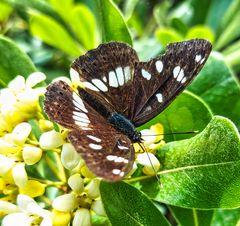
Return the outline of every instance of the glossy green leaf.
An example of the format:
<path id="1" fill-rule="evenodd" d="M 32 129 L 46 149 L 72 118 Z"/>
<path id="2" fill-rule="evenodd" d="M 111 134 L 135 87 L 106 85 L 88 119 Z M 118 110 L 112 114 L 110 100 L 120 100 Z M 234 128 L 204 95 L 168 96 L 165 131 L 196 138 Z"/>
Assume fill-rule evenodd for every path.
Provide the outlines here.
<path id="1" fill-rule="evenodd" d="M 178 224 L 178 225 L 185 226 L 190 226 L 188 225 L 195 226 L 209 226 L 211 223 L 212 218 L 214 211 L 212 210 L 205 210 L 189 209 L 173 206 L 168 206 L 170 210 Z"/>
<path id="2" fill-rule="evenodd" d="M 219 116 L 215 116 L 208 125 L 201 133 L 190 139 L 168 143 L 157 153 L 162 166 L 160 173 L 161 189 L 155 177 L 143 177 L 137 182 L 133 181 L 134 185 L 143 191 L 151 198 L 164 203 L 181 207 L 202 209 L 223 208 L 235 208 L 240 206 L 240 143 L 238 131 L 234 125 L 230 120 Z"/>
<path id="3" fill-rule="evenodd" d="M 133 0 L 129 1 L 125 1 L 124 4 L 124 9 L 123 9 L 125 17 L 127 18 L 125 19 L 129 19 L 131 17 L 134 10 L 136 6 L 139 1 L 140 0 Z"/>
<path id="4" fill-rule="evenodd" d="M 215 49 L 217 49 L 217 50 L 222 48 L 236 39 L 240 37 L 239 20 L 240 22 L 240 11 L 238 11 L 235 15 L 230 24 L 228 24 L 222 32 L 215 44 Z"/>
<path id="5" fill-rule="evenodd" d="M 215 210 L 215 213 L 214 213 L 211 226 L 239 226 L 240 224 L 240 208 L 236 209 L 233 209 L 229 210 L 219 209 Z"/>
<path id="6" fill-rule="evenodd" d="M 113 183 L 109 183 L 102 181 L 100 187 L 101 196 L 104 206 L 105 210 L 112 225 L 113 226 L 148 226 L 171 226 L 154 204 L 141 192 L 135 188 L 130 185 L 123 182 Z"/>
<path id="7" fill-rule="evenodd" d="M 182 41 L 184 39 L 183 36 L 173 29 L 167 28 L 160 28 L 158 29 L 157 29 L 155 34 L 157 39 L 163 46 L 167 46 L 167 44 L 174 42 Z"/>
<path id="8" fill-rule="evenodd" d="M 226 63 L 232 67 L 239 66 L 240 64 L 240 41 L 236 41 L 222 52 L 223 53 L 225 57 L 224 58 L 226 62 Z"/>
<path id="9" fill-rule="evenodd" d="M 33 72 L 37 70 L 36 69 L 33 64 L 29 57 L 13 42 L 9 39 L 6 38 L 2 36 L 0 36 L 0 67 L 0 87 L 5 87 L 8 83 L 10 81 L 17 75 L 21 75 L 25 77 L 26 77 Z"/>
<path id="10" fill-rule="evenodd" d="M 213 53 L 200 73 L 196 78 L 188 89 L 194 93 L 199 96 L 209 105 L 215 115 L 216 114 L 221 115 L 229 118 L 236 124 L 239 129 L 240 127 L 239 113 L 240 111 L 240 89 L 239 85 L 236 80 L 236 79 L 228 67 L 225 63 L 221 55 L 217 53 Z"/>
<path id="11" fill-rule="evenodd" d="M 90 10 L 84 5 L 78 5 L 73 8 L 72 15 L 71 23 L 70 24 L 78 38 L 82 45 L 87 49 L 91 49 L 95 47 L 96 41 L 96 22 L 94 16 Z"/>
<path id="12" fill-rule="evenodd" d="M 76 57 L 82 54 L 84 52 L 83 51 L 72 38 L 69 34 L 64 28 L 64 27 L 52 18 L 45 15 L 37 14 L 32 14 L 31 16 L 30 25 L 30 29 L 33 35 L 37 36 L 38 37 L 48 44 L 56 48 L 58 48 L 70 55 Z"/>
<path id="13" fill-rule="evenodd" d="M 120 41 L 125 42 L 131 45 L 132 45 L 132 39 L 130 33 L 123 17 L 123 16 L 118 8 L 112 1 L 113 0 L 96 0 L 95 2 L 97 10 L 97 22 L 99 23 L 99 27 L 101 30 L 102 36 L 102 40 L 103 42 L 116 41 Z"/>
<path id="14" fill-rule="evenodd" d="M 173 101 L 167 109 L 166 109 L 156 117 L 151 120 L 139 128 L 140 130 L 143 129 L 148 128 L 152 125 L 159 123 L 163 124 L 164 128 L 164 133 L 180 132 L 187 131 L 200 131 L 204 129 L 211 119 L 212 115 L 211 111 L 205 103 L 201 99 L 189 92 L 185 91 Z M 173 135 L 165 136 L 165 141 L 178 140 L 188 138 L 193 135 L 181 134 L 179 135 Z"/>
<path id="15" fill-rule="evenodd" d="M 71 22 L 71 15 L 70 13 L 72 9 L 73 5 L 73 0 L 50 0 L 51 5 L 52 5 L 55 9 L 61 16 L 66 22 Z M 69 13 L 66 13 L 67 12 Z"/>
<path id="16" fill-rule="evenodd" d="M 188 32 L 186 36 L 186 39 L 201 38 L 209 40 L 212 44 L 213 42 L 214 44 L 215 38 L 213 31 L 208 27 L 199 25 L 198 26 L 192 27 L 192 28 L 188 30 Z"/>
<path id="17" fill-rule="evenodd" d="M 8 18 L 12 11 L 13 10 L 11 6 L 3 2 L 0 2 L 0 21 L 2 22 L 8 19 Z"/>

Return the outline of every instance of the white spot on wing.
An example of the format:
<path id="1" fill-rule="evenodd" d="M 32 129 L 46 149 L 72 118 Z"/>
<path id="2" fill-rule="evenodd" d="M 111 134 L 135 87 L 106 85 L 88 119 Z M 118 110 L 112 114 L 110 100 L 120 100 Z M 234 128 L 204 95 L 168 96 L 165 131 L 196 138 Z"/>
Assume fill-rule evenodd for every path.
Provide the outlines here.
<path id="1" fill-rule="evenodd" d="M 157 92 L 156 97 L 158 101 L 158 102 L 162 103 L 163 101 L 163 97 L 161 93 L 158 93 Z"/>
<path id="2" fill-rule="evenodd" d="M 82 122 L 87 124 L 87 126 L 90 122 L 89 119 L 83 118 L 76 115 L 74 115 L 72 116 L 75 121 L 75 123 L 78 122 Z"/>
<path id="3" fill-rule="evenodd" d="M 131 80 L 131 71 L 129 66 L 126 66 L 124 69 L 125 80 L 126 82 L 130 80 Z"/>
<path id="4" fill-rule="evenodd" d="M 122 177 L 123 175 L 124 177 L 124 172 L 121 172 L 119 175 Z"/>
<path id="5" fill-rule="evenodd" d="M 141 72 L 143 77 L 147 79 L 148 80 L 152 79 L 151 78 L 151 74 L 144 69 L 142 69 Z"/>
<path id="6" fill-rule="evenodd" d="M 118 156 L 113 155 L 109 155 L 105 157 L 107 158 L 106 159 L 110 161 L 114 161 Z"/>
<path id="7" fill-rule="evenodd" d="M 200 62 L 201 65 L 205 60 L 205 58 L 203 58 Z"/>
<path id="8" fill-rule="evenodd" d="M 198 62 L 202 59 L 202 56 L 199 54 L 195 56 L 195 61 Z"/>
<path id="9" fill-rule="evenodd" d="M 179 76 L 178 74 L 177 81 L 180 82 L 184 76 L 184 72 L 183 69 L 180 69 Z"/>
<path id="10" fill-rule="evenodd" d="M 93 140 L 97 142 L 101 142 L 101 139 L 97 137 L 90 135 L 88 135 L 86 136 Z"/>
<path id="11" fill-rule="evenodd" d="M 110 71 L 109 74 L 109 85 L 113 87 L 118 87 L 118 83 L 116 75 L 114 71 Z"/>
<path id="12" fill-rule="evenodd" d="M 159 73 L 162 72 L 163 68 L 163 64 L 162 61 L 159 60 L 155 62 L 155 64 L 156 68 Z"/>
<path id="13" fill-rule="evenodd" d="M 121 171 L 120 169 L 113 169 L 112 172 L 113 174 L 118 175 L 122 172 Z"/>
<path id="14" fill-rule="evenodd" d="M 122 150 L 123 150 L 126 149 L 124 150 L 130 149 L 128 147 L 120 145 L 118 145 L 118 148 Z"/>
<path id="15" fill-rule="evenodd" d="M 96 144 L 91 143 L 90 142 L 89 147 L 93 149 L 98 150 L 102 149 L 102 146 L 98 144 Z"/>
<path id="16" fill-rule="evenodd" d="M 181 69 L 180 66 L 176 66 L 173 70 L 173 74 L 174 78 L 178 78 L 177 77 Z"/>
<path id="17" fill-rule="evenodd" d="M 104 77 L 102 78 L 104 82 L 107 82 L 107 80 L 106 76 L 102 76 Z"/>
<path id="18" fill-rule="evenodd" d="M 115 71 L 116 71 L 117 78 L 120 86 L 124 84 L 124 76 L 122 67 L 118 67 L 118 69 L 117 67 Z"/>
<path id="19" fill-rule="evenodd" d="M 82 99 L 81 99 L 74 91 L 72 95 L 73 101 L 73 102 L 75 106 L 76 107 L 81 110 L 87 113 L 88 112 L 83 103 Z"/>
<path id="20" fill-rule="evenodd" d="M 100 90 L 104 92 L 108 91 L 108 89 L 106 85 L 99 79 L 92 79 L 92 83 Z"/>
<path id="21" fill-rule="evenodd" d="M 75 121 L 75 124 L 81 127 L 81 128 L 84 127 L 88 127 L 89 123 L 79 121 Z"/>
<path id="22" fill-rule="evenodd" d="M 89 82 L 85 81 L 84 83 L 83 81 L 83 84 L 85 87 L 94 91 L 99 91 L 94 85 Z"/>
<path id="23" fill-rule="evenodd" d="M 182 84 L 186 82 L 187 78 L 186 79 L 186 75 L 181 81 Z"/>

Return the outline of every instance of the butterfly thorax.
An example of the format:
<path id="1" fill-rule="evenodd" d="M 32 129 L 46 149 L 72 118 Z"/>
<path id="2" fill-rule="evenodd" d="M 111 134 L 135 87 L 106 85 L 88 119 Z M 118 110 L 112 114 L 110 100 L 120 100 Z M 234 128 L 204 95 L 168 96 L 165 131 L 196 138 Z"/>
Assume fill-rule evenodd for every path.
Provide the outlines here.
<path id="1" fill-rule="evenodd" d="M 108 120 L 114 127 L 115 128 L 119 131 L 128 136 L 129 139 L 134 142 L 141 142 L 141 133 L 137 131 L 136 130 L 136 129 L 132 122 L 124 116 L 119 113 L 115 112 L 113 112 L 109 118 Z"/>
<path id="2" fill-rule="evenodd" d="M 95 97 L 96 96 L 91 95 L 83 89 L 79 88 L 78 90 L 81 97 L 84 101 L 85 101 L 101 115 L 112 124 L 115 129 L 124 134 L 133 142 L 141 142 L 141 133 L 137 131 L 135 127 L 131 121 L 121 114 L 113 111 L 102 103 L 100 100 Z"/>

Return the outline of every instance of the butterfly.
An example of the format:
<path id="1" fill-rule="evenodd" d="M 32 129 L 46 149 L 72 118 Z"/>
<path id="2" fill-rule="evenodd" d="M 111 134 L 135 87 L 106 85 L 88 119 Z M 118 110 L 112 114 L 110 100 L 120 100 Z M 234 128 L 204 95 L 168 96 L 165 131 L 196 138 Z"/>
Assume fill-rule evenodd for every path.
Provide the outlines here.
<path id="1" fill-rule="evenodd" d="M 140 62 L 134 49 L 125 43 L 113 42 L 102 44 L 97 48 L 89 51 L 75 60 L 71 66 L 72 72 L 77 73 L 83 86 L 78 88 L 77 92 L 73 91 L 68 84 L 62 81 L 58 81 L 48 86 L 45 94 L 44 109 L 50 119 L 70 130 L 68 137 L 70 141 L 84 160 L 88 167 L 95 175 L 112 182 L 121 180 L 132 168 L 134 161 L 135 152 L 132 144 L 135 142 L 141 143 L 143 140 L 140 133 L 135 128 L 150 120 L 164 110 L 192 81 L 202 68 L 208 57 L 212 48 L 211 43 L 203 39 L 194 39 L 192 40 L 168 44 L 165 54 L 145 62 Z"/>

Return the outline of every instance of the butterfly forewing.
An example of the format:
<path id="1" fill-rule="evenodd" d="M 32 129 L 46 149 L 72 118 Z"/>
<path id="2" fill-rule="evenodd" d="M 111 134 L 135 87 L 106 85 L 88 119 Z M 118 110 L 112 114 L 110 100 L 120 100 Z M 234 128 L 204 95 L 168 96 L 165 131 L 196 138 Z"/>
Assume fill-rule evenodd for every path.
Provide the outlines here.
<path id="1" fill-rule="evenodd" d="M 128 116 L 128 112 L 130 99 L 130 92 L 132 88 L 132 83 L 134 71 L 134 67 L 138 59 L 136 52 L 132 48 L 127 45 L 123 43 L 111 42 L 113 43 L 104 44 L 100 45 L 97 49 L 89 51 L 84 55 L 75 60 L 71 66 L 73 69 L 79 73 L 80 79 L 83 84 L 88 92 L 100 99 L 104 104 L 109 106 L 113 110 Z"/>
<path id="2" fill-rule="evenodd" d="M 174 43 L 169 45 L 165 54 L 148 62 L 141 62 L 136 66 L 135 71 L 133 85 L 135 87 L 135 91 L 132 96 L 131 114 L 131 118 L 134 122 L 136 126 L 140 125 L 148 121 L 166 108 L 185 88 L 196 76 L 203 66 L 208 57 L 211 50 L 211 45 L 208 41 L 200 39 L 195 39 L 189 41 Z"/>
<path id="3" fill-rule="evenodd" d="M 49 117 L 51 119 L 63 126 L 70 129 L 69 138 L 76 150 L 82 157 L 91 171 L 96 175 L 110 181 L 116 181 L 122 178 L 131 170 L 134 159 L 134 151 L 130 141 L 127 136 L 125 136 L 112 127 L 110 123 L 86 102 L 63 81 L 58 81 L 48 86 L 45 96 L 45 103 L 44 101 L 45 110 Z"/>

